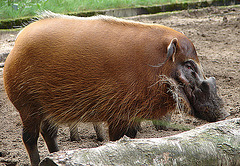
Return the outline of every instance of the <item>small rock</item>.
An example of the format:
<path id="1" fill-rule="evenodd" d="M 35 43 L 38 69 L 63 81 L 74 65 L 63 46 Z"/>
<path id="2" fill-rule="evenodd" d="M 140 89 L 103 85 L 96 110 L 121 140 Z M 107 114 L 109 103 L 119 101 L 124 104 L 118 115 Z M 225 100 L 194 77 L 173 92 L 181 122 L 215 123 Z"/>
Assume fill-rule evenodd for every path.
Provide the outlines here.
<path id="1" fill-rule="evenodd" d="M 14 42 L 16 40 L 12 39 L 8 39 L 7 42 Z"/>
<path id="2" fill-rule="evenodd" d="M 4 151 L 1 151 L 0 153 L 0 157 L 6 157 L 8 153 Z"/>
<path id="3" fill-rule="evenodd" d="M 223 22 L 226 23 L 228 22 L 228 20 L 226 16 L 223 17 Z"/>
<path id="4" fill-rule="evenodd" d="M 236 11 L 236 9 L 234 8 L 229 8 L 228 11 Z"/>
<path id="5" fill-rule="evenodd" d="M 4 63 L 0 63 L 0 68 L 3 68 L 4 67 Z"/>
<path id="6" fill-rule="evenodd" d="M 216 60 L 212 60 L 213 63 L 220 63 L 220 62 Z"/>

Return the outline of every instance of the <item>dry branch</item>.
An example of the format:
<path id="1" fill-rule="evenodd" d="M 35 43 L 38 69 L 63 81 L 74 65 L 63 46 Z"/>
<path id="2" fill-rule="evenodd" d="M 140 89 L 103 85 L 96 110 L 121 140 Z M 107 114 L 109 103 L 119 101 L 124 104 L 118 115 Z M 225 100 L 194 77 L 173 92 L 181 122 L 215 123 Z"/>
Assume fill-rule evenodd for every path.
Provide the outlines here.
<path id="1" fill-rule="evenodd" d="M 52 165 L 205 165 L 209 165 L 240 166 L 240 118 L 236 118 L 234 119 L 226 120 L 215 123 L 211 123 L 177 135 L 162 138 L 142 139 L 130 139 L 126 137 L 116 142 L 107 143 L 106 145 L 96 148 L 72 150 L 68 151 L 62 151 L 49 155 L 41 162 L 41 166 Z"/>

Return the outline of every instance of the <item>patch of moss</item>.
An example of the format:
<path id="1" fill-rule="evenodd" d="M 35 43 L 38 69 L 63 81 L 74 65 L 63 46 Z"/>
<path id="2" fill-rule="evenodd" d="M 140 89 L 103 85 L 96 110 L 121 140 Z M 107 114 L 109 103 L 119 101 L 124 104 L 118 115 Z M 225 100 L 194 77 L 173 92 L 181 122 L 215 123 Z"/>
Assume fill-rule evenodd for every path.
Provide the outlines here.
<path id="1" fill-rule="evenodd" d="M 89 17 L 97 15 L 104 15 L 105 13 L 105 11 L 90 11 L 86 12 L 80 12 L 82 13 L 77 12 L 73 12 L 66 14 L 69 15 L 80 17 Z"/>
<path id="2" fill-rule="evenodd" d="M 0 20 L 0 29 L 7 29 L 20 28 L 25 26 L 34 20 L 33 19 L 32 17 L 26 17 L 24 18 L 14 19 L 4 20 Z"/>

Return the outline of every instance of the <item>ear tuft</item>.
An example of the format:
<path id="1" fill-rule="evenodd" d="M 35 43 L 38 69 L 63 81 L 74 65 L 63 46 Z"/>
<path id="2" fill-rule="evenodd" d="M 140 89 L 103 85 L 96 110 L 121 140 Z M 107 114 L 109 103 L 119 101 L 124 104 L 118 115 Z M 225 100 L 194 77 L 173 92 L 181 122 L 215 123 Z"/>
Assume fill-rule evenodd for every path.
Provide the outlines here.
<path id="1" fill-rule="evenodd" d="M 173 38 L 167 48 L 167 59 L 171 58 L 174 63 L 175 60 L 175 55 L 177 46 L 178 40 L 177 38 Z"/>

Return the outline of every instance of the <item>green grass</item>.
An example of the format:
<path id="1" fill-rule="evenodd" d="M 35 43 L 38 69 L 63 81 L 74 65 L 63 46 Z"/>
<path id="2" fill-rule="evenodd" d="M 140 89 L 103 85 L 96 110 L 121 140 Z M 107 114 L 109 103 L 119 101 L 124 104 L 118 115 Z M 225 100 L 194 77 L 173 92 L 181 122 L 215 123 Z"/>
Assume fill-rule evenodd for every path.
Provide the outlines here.
<path id="1" fill-rule="evenodd" d="M 36 12 L 45 10 L 49 10 L 53 12 L 61 13 L 78 12 L 93 10 L 98 10 L 116 8 L 126 8 L 131 7 L 148 6 L 165 4 L 170 3 L 182 2 L 195 1 L 199 1 L 197 0 L 0 0 L 0 19 L 12 19 L 27 16 L 32 16 L 36 15 Z"/>

